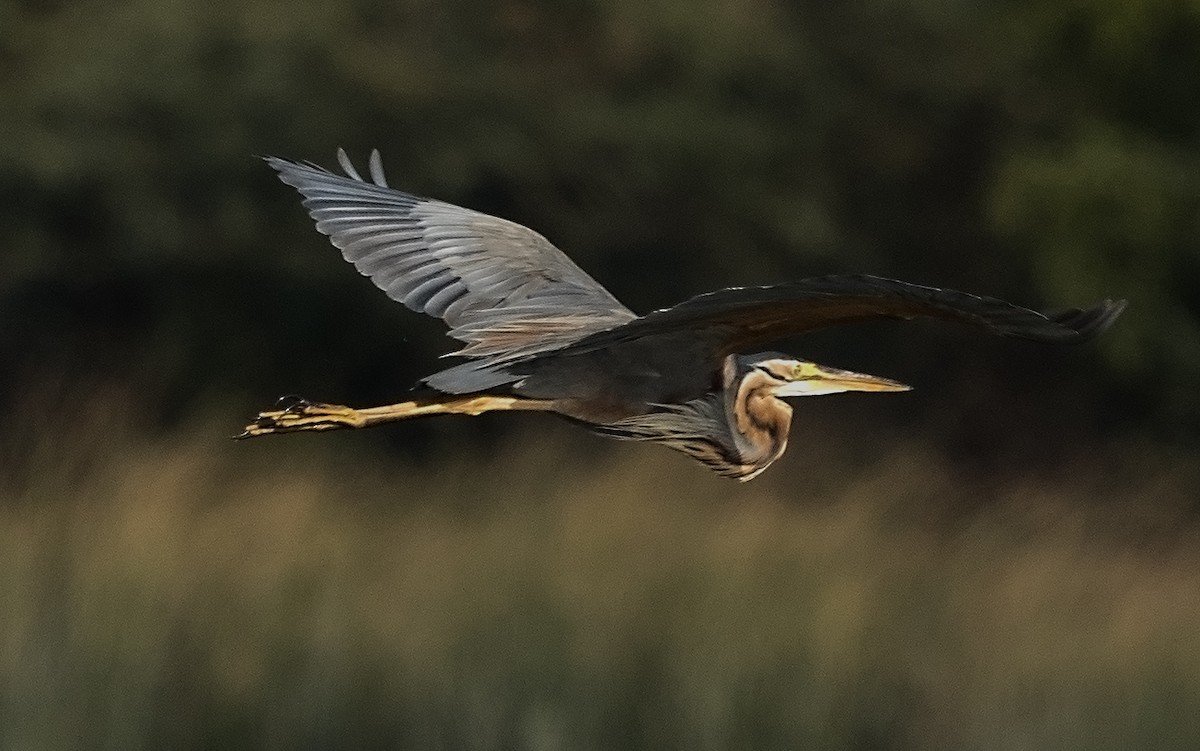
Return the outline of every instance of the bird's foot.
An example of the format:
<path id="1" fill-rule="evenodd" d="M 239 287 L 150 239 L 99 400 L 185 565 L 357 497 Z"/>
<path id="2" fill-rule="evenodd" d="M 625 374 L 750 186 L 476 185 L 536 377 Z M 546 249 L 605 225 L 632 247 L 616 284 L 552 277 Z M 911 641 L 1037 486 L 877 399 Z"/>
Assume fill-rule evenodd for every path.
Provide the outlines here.
<path id="1" fill-rule="evenodd" d="M 234 438 L 241 439 L 277 433 L 304 431 L 318 431 L 343 428 L 355 428 L 363 426 L 363 419 L 357 410 L 346 406 L 311 402 L 296 396 L 284 396 L 277 401 L 275 410 L 260 412 L 254 421 L 245 427 L 244 431 Z"/>

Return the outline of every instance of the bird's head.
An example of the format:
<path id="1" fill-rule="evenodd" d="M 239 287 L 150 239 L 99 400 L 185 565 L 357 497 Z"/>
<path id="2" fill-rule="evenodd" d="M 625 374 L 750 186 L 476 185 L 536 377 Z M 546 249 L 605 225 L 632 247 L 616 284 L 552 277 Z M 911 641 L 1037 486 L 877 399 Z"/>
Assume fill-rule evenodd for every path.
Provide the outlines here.
<path id="1" fill-rule="evenodd" d="M 752 375 L 776 397 L 811 396 L 855 391 L 864 392 L 894 392 L 911 390 L 909 386 L 892 380 L 876 376 L 828 367 L 811 362 L 797 359 L 778 353 L 764 353 L 755 355 L 743 355 L 738 357 L 743 380 Z"/>

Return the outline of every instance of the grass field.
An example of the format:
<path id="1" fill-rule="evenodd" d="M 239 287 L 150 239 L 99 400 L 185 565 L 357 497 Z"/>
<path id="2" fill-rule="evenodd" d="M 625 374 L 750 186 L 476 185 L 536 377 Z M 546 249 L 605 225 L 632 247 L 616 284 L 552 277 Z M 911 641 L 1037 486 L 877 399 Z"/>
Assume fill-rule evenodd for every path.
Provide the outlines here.
<path id="1" fill-rule="evenodd" d="M 867 458 L 801 451 L 748 486 L 716 478 L 665 450 L 607 443 L 551 423 L 549 438 L 518 437 L 502 448 L 475 447 L 438 462 L 384 456 L 367 436 L 286 437 L 235 445 L 227 421 L 200 421 L 163 435 L 130 427 L 99 406 L 67 425 L 56 417 L 21 417 L 5 439 L 0 478 L 0 749 L 112 748 L 715 749 L 1200 749 L 1200 529 L 1197 462 L 1132 448 L 1028 476 L 971 480 L 931 449 L 899 444 Z"/>

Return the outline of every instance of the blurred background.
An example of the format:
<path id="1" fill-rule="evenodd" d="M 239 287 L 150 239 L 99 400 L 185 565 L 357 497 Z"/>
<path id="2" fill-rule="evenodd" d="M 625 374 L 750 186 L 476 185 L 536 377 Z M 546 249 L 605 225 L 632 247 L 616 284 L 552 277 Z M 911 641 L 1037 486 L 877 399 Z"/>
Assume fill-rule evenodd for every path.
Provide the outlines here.
<path id="1" fill-rule="evenodd" d="M 823 748 L 892 749 L 1197 748 L 1200 744 L 1200 6 L 1192 0 L 1111 0 L 1071 3 L 898 0 L 876 3 L 692 0 L 323 1 L 7 0 L 0 16 L 0 748 L 269 748 L 626 749 Z M 507 217 L 540 230 L 635 311 L 646 312 L 713 288 L 843 272 L 879 274 L 1052 308 L 1127 297 L 1130 309 L 1104 337 L 1080 348 L 1047 348 L 935 323 L 875 324 L 814 334 L 779 348 L 817 361 L 913 383 L 911 395 L 816 398 L 798 403 L 790 451 L 758 480 L 740 486 L 661 448 L 602 441 L 545 415 L 426 420 L 370 431 L 231 443 L 246 419 L 284 393 L 359 405 L 395 401 L 452 346 L 439 325 L 390 302 L 342 261 L 256 154 L 333 162 L 340 145 L 360 164 L 378 146 L 393 186 Z"/>

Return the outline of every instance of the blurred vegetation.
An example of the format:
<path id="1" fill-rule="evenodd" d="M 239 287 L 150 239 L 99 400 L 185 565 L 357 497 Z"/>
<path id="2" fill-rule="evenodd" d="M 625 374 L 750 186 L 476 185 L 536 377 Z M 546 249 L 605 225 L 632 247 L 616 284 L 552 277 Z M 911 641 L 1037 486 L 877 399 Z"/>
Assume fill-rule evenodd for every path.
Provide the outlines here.
<path id="1" fill-rule="evenodd" d="M 0 4 L 0 679 L 0 748 L 1103 748 L 1200 747 L 1200 552 L 1200 96 L 1200 6 L 1193 0 L 827 2 L 635 0 L 393 1 L 10 0 Z M 357 404 L 394 400 L 450 346 L 439 325 L 392 304 L 342 262 L 256 155 L 275 154 L 330 164 L 339 145 L 358 160 L 380 147 L 393 185 L 512 218 L 540 230 L 637 311 L 661 307 L 707 289 L 837 272 L 873 273 L 994 295 L 1043 309 L 1128 297 L 1129 311 L 1100 341 L 1076 349 L 1041 348 L 932 324 L 874 325 L 815 334 L 780 348 L 830 364 L 897 378 L 919 387 L 906 397 L 817 399 L 799 406 L 790 453 L 750 486 L 723 481 L 665 451 L 598 440 L 541 415 L 432 420 L 365 433 L 228 444 L 243 418 L 285 392 Z"/>
<path id="2" fill-rule="evenodd" d="M 774 471 L 732 493 L 729 481 L 686 467 L 666 449 L 628 446 L 606 458 L 587 450 L 599 440 L 549 420 L 549 434 L 524 433 L 503 450 L 463 451 L 438 463 L 386 461 L 368 451 L 334 455 L 321 440 L 215 443 L 207 437 L 221 426 L 198 423 L 148 441 L 118 400 L 83 411 L 45 410 L 42 419 L 58 440 L 41 448 L 9 443 L 0 508 L 0 748 L 110 748 L 717 749 L 754 748 L 985 749 L 1193 749 L 1200 743 L 1200 522 L 1190 510 L 1200 475 L 1196 462 L 1118 451 L 1037 476 L 1023 470 L 989 481 L 974 480 L 920 443 L 881 450 L 865 462 L 832 445 L 788 454 Z"/>

